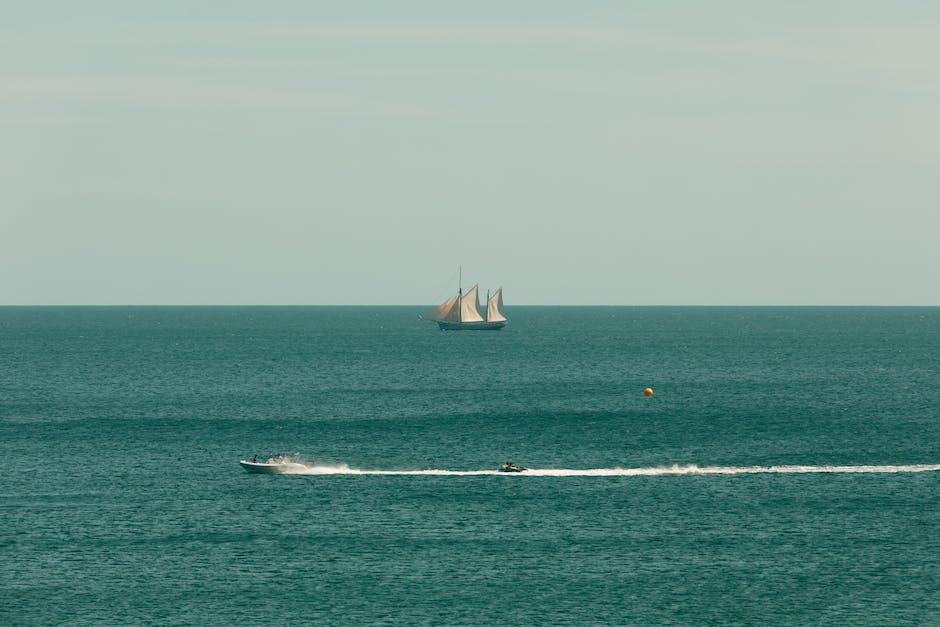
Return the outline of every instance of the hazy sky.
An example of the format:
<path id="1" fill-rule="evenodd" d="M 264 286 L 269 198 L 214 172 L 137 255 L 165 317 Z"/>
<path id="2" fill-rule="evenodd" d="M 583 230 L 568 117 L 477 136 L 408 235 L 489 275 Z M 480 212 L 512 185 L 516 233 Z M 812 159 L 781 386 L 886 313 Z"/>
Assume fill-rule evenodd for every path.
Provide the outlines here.
<path id="1" fill-rule="evenodd" d="M 504 286 L 506 304 L 940 304 L 940 2 L 719 2 L 279 2 L 28 2 L 0 2 L 0 304 L 429 304 L 447 296 L 463 264 L 465 285 Z"/>

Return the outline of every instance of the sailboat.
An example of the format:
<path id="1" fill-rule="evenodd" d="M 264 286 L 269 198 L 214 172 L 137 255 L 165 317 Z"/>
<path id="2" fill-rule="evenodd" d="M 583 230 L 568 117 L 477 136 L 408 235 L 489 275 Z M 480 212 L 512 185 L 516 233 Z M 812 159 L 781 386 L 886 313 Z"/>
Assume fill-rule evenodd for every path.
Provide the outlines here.
<path id="1" fill-rule="evenodd" d="M 432 311 L 421 318 L 437 322 L 441 330 L 501 330 L 508 322 L 503 309 L 502 287 L 498 288 L 492 296 L 487 292 L 486 318 L 481 314 L 478 296 L 478 285 L 475 285 L 464 294 L 460 280 L 458 286 L 458 294 L 449 298 Z"/>

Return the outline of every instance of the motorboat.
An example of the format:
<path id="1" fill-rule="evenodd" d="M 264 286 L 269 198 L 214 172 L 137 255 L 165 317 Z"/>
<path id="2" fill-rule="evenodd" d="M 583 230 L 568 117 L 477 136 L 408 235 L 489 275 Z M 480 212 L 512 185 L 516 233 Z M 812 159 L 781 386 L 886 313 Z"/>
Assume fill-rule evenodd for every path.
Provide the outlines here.
<path id="1" fill-rule="evenodd" d="M 520 466 L 507 461 L 497 470 L 500 472 L 516 472 L 514 473 L 522 472 L 528 470 L 526 467 Z"/>
<path id="2" fill-rule="evenodd" d="M 298 455 L 276 455 L 264 461 L 258 461 L 257 455 L 251 460 L 242 460 L 238 463 L 249 473 L 275 474 L 286 474 L 303 471 L 313 464 L 313 460 L 305 460 L 309 463 L 302 463 Z"/>

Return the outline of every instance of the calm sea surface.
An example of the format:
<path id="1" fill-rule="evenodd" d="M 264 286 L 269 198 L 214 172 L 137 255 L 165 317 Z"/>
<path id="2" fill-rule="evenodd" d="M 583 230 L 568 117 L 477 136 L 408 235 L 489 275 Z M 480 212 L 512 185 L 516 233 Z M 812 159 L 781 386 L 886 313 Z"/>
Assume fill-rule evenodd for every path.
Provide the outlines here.
<path id="1" fill-rule="evenodd" d="M 456 624 L 460 625 L 623 624 L 940 624 L 940 377 L 940 308 L 691 308 L 509 307 L 510 327 L 499 333 L 442 332 L 415 317 L 424 307 L 57 308 L 0 308 L 0 558 L 0 625 L 114 624 Z M 237 460 L 284 451 L 312 456 L 329 474 L 249 475 Z M 534 470 L 526 475 L 460 473 L 492 470 L 508 458 Z"/>

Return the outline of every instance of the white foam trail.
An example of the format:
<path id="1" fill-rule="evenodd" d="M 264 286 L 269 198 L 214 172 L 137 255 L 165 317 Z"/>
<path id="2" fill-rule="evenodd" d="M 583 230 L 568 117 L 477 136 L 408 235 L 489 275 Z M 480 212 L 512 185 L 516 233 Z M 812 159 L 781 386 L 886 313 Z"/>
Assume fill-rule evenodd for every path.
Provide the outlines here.
<path id="1" fill-rule="evenodd" d="M 696 465 L 676 465 L 661 467 L 632 468 L 564 469 L 530 469 L 521 473 L 503 473 L 496 470 L 469 470 L 465 471 L 433 469 L 423 470 L 381 470 L 355 469 L 344 464 L 335 466 L 326 466 L 316 465 L 290 471 L 284 474 L 319 475 L 401 475 L 456 476 L 498 475 L 512 477 L 535 476 L 566 477 L 608 476 L 664 476 L 689 475 L 791 474 L 828 473 L 908 473 L 940 471 L 940 464 L 898 465 L 868 465 L 850 466 L 842 465 L 820 466 L 796 465 L 737 467 L 725 466 L 700 467 Z"/>

